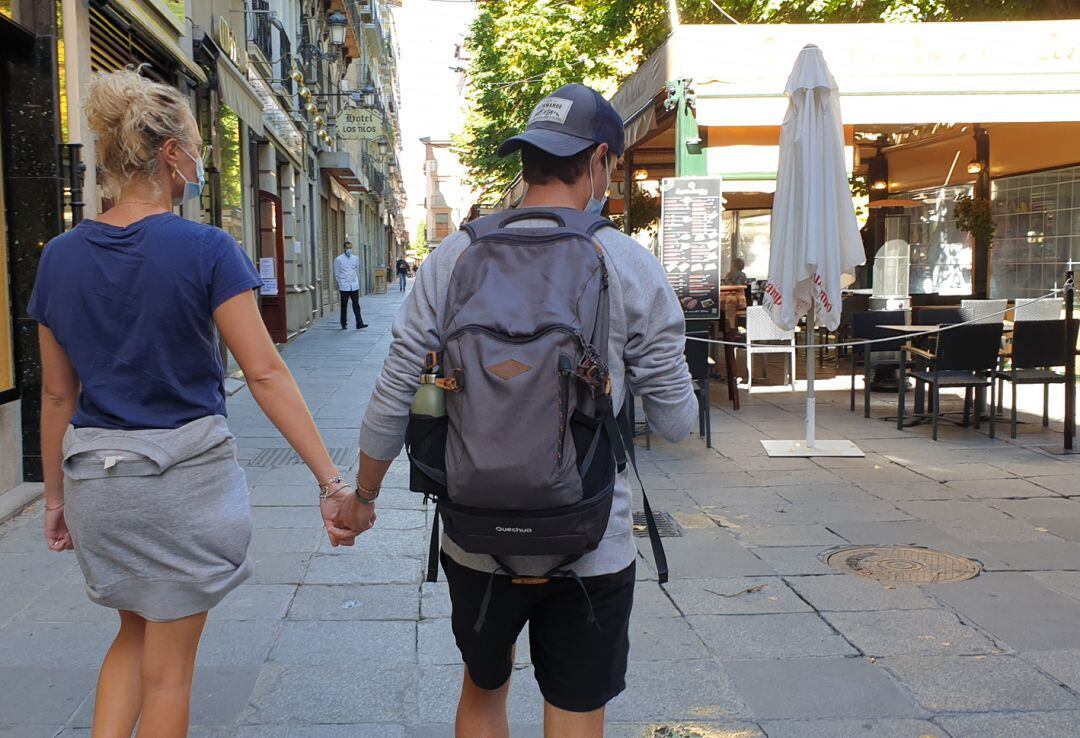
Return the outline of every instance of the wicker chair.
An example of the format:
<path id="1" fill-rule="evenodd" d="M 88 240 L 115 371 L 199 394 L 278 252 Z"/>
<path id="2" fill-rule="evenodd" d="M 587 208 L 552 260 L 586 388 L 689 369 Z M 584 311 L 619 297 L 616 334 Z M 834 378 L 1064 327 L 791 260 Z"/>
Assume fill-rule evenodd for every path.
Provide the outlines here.
<path id="1" fill-rule="evenodd" d="M 755 354 L 783 353 L 790 355 L 790 383 L 793 390 L 795 389 L 796 352 L 795 343 L 795 330 L 787 331 L 776 325 L 767 309 L 763 306 L 748 306 L 746 316 L 746 345 L 742 348 L 746 353 L 747 375 L 747 390 L 751 390 L 753 373 L 752 359 Z"/>
<path id="2" fill-rule="evenodd" d="M 994 299 L 990 300 L 961 300 L 961 314 L 965 322 L 984 323 L 1003 323 L 1008 304 L 1007 299 Z"/>
<path id="3" fill-rule="evenodd" d="M 1015 298 L 1014 303 L 1014 321 L 1030 321 L 1057 320 L 1061 318 L 1063 307 L 1061 298 Z"/>

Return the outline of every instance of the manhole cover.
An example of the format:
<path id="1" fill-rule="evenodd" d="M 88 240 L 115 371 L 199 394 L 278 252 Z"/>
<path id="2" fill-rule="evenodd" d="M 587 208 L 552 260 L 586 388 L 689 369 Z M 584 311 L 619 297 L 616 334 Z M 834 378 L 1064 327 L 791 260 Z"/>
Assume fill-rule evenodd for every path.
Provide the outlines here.
<path id="1" fill-rule="evenodd" d="M 668 512 L 654 510 L 653 512 L 659 534 L 662 537 L 681 537 L 682 533 L 681 529 Z M 636 537 L 648 537 L 647 520 L 644 511 L 633 512 L 633 535 Z"/>
<path id="2" fill-rule="evenodd" d="M 253 467 L 261 467 L 272 468 L 282 466 L 294 465 L 302 463 L 300 456 L 291 448 L 271 448 L 260 451 L 247 465 Z M 356 457 L 356 451 L 342 448 L 333 448 L 328 450 L 334 463 L 340 467 L 350 466 Z"/>
<path id="3" fill-rule="evenodd" d="M 826 563 L 839 571 L 881 581 L 918 584 L 958 582 L 973 578 L 981 572 L 981 566 L 975 561 L 953 554 L 915 546 L 859 546 L 840 549 L 832 552 L 825 559 Z"/>

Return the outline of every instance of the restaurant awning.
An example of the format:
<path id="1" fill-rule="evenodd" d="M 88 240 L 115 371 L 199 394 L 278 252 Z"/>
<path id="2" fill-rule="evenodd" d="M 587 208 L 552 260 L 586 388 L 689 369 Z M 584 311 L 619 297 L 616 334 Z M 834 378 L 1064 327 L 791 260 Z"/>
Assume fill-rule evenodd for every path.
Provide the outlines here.
<path id="1" fill-rule="evenodd" d="M 699 126 L 774 126 L 783 119 L 786 103 L 783 93 L 785 78 L 801 48 L 811 42 L 823 49 L 840 87 L 843 118 L 845 125 L 904 124 L 969 121 L 984 123 L 1080 121 L 1080 20 L 962 23 L 767 25 L 681 25 L 617 91 L 611 100 L 626 122 L 626 145 L 633 146 L 647 138 L 655 125 L 668 80 L 691 79 L 696 97 L 696 116 Z"/>
<path id="2" fill-rule="evenodd" d="M 263 105 L 255 91 L 247 81 L 226 57 L 220 56 L 217 63 L 217 79 L 218 89 L 222 99 L 229 108 L 256 134 L 260 136 L 264 136 L 263 111 Z"/>

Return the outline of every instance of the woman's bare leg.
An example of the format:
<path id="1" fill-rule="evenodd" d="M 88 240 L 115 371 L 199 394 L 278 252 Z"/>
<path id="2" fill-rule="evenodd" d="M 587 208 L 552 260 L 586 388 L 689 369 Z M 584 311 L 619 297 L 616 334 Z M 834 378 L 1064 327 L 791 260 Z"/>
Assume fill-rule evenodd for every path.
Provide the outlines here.
<path id="1" fill-rule="evenodd" d="M 197 652 L 206 617 L 205 612 L 179 620 L 161 623 L 147 622 L 143 649 L 142 670 L 142 697 L 141 714 L 137 738 L 187 738 L 190 713 L 190 696 Z"/>
<path id="2" fill-rule="evenodd" d="M 143 645 L 146 621 L 134 613 L 120 610 L 120 628 L 102 664 L 97 685 L 92 738 L 130 738 L 139 715 L 141 700 L 141 678 Z"/>

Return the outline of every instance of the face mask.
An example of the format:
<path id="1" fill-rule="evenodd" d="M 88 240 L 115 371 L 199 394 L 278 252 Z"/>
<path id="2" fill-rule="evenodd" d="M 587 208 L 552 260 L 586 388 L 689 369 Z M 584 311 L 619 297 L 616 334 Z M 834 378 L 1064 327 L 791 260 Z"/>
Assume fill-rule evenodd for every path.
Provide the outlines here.
<path id="1" fill-rule="evenodd" d="M 353 250 L 350 248 L 349 248 L 345 250 L 345 254 L 350 257 L 353 255 Z"/>
<path id="2" fill-rule="evenodd" d="M 181 198 L 181 202 L 186 202 L 190 200 L 200 198 L 206 183 L 204 167 L 202 159 L 192 155 L 182 148 L 180 149 L 195 163 L 196 171 L 196 181 L 191 181 L 187 179 L 179 169 L 176 169 L 177 174 L 184 180 L 185 185 L 183 194 Z"/>
<path id="3" fill-rule="evenodd" d="M 610 184 L 610 171 L 606 155 L 604 159 L 605 172 L 607 173 L 608 184 L 605 185 L 605 193 L 602 199 L 598 200 L 595 196 L 595 189 L 592 171 L 593 171 L 591 164 L 589 169 L 590 177 L 590 199 L 584 211 L 598 215 L 601 214 L 608 199 L 606 192 Z"/>

